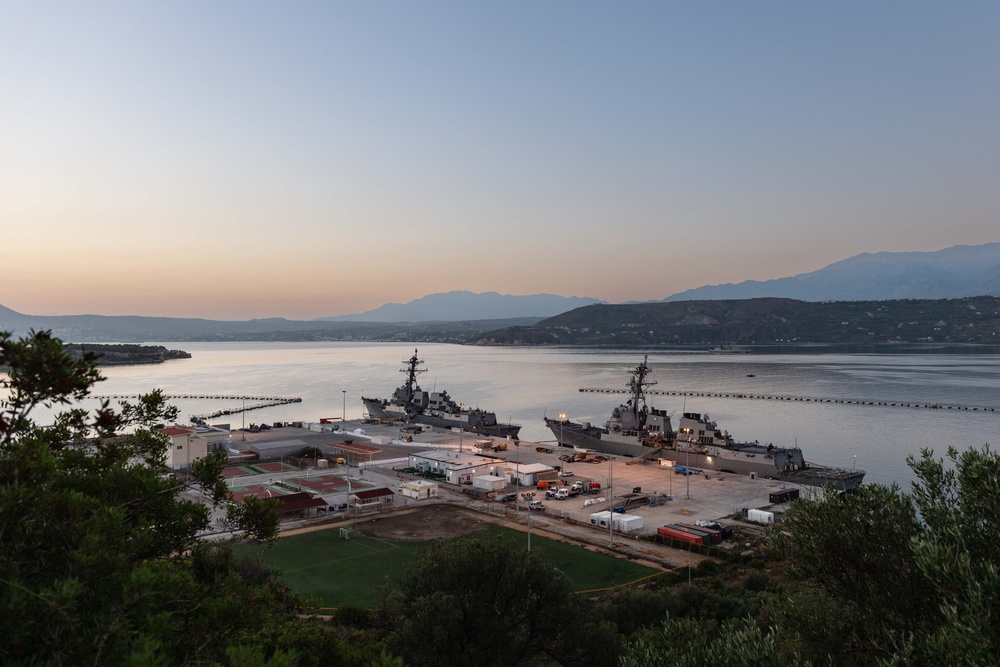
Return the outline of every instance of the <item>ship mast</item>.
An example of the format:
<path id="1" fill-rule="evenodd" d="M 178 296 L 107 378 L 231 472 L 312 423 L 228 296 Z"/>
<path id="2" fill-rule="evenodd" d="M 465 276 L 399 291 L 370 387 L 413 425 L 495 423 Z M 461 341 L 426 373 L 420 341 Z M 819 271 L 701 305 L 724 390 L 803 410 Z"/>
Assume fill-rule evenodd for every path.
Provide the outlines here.
<path id="1" fill-rule="evenodd" d="M 629 383 L 629 389 L 632 397 L 631 402 L 631 408 L 633 416 L 637 419 L 640 413 L 640 409 L 639 404 L 642 404 L 641 413 L 647 412 L 645 396 L 645 389 L 658 383 L 654 381 L 646 382 L 646 377 L 651 372 L 647 364 L 648 354 L 646 354 L 642 363 L 631 371 L 631 377 Z"/>
<path id="2" fill-rule="evenodd" d="M 412 402 L 414 396 L 415 390 L 419 390 L 416 380 L 417 375 L 426 372 L 426 369 L 418 369 L 418 365 L 424 363 L 417 357 L 417 350 L 415 349 L 414 354 L 410 359 L 402 362 L 406 365 L 399 371 L 408 377 L 405 384 L 405 403 L 409 406 Z"/>

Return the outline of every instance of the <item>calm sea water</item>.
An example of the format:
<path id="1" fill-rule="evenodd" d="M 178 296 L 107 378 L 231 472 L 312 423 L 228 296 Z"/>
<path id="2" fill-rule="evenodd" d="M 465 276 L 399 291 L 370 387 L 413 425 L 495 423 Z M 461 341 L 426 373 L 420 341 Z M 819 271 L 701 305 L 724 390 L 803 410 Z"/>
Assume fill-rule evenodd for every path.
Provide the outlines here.
<path id="1" fill-rule="evenodd" d="M 866 469 L 866 481 L 907 485 L 913 477 L 904 459 L 926 447 L 942 456 L 949 445 L 963 448 L 997 443 L 1000 426 L 1000 355 L 880 355 L 876 354 L 718 355 L 662 352 L 648 355 L 658 390 L 728 392 L 952 404 L 997 408 L 996 412 L 981 412 L 700 397 L 649 396 L 649 404 L 672 412 L 693 411 L 707 413 L 736 438 L 803 447 L 807 460 L 828 465 Z M 111 367 L 102 370 L 107 379 L 97 387 L 97 393 L 137 393 L 159 388 L 171 393 L 299 396 L 303 402 L 246 413 L 246 424 L 346 416 L 349 420 L 362 417 L 361 394 L 386 398 L 404 379 L 399 370 L 414 350 L 414 344 L 288 343 L 168 343 L 191 352 L 194 357 L 153 366 Z M 498 418 L 521 423 L 523 440 L 553 440 L 541 418 L 565 413 L 569 419 L 602 424 L 623 396 L 579 392 L 580 387 L 625 388 L 629 370 L 642 361 L 641 352 L 578 349 L 492 348 L 423 343 L 418 350 L 427 372 L 418 378 L 423 389 L 446 389 L 456 401 L 497 412 Z M 213 400 L 176 400 L 183 416 L 239 407 L 239 403 Z M 235 428 L 241 426 L 243 417 L 228 417 Z"/>

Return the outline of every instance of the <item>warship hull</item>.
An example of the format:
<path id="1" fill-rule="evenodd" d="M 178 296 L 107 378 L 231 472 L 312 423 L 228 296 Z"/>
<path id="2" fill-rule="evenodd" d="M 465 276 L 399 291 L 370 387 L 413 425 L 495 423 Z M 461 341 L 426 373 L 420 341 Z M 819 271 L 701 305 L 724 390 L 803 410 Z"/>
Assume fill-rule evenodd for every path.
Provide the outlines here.
<path id="1" fill-rule="evenodd" d="M 397 420 L 448 429 L 460 428 L 464 431 L 484 436 L 517 438 L 521 427 L 515 424 L 471 424 L 460 415 L 446 414 L 438 414 L 431 412 L 412 414 L 407 414 L 406 410 L 399 406 L 385 405 L 380 400 L 363 398 L 363 402 L 369 415 L 373 418 L 395 421 Z"/>
<path id="2" fill-rule="evenodd" d="M 559 445 L 580 450 L 589 450 L 604 454 L 619 456 L 638 457 L 649 455 L 660 448 L 644 445 L 638 438 L 614 440 L 610 438 L 598 428 L 584 426 L 568 422 L 564 423 L 556 420 L 545 419 L 545 423 L 555 436 Z"/>
<path id="3" fill-rule="evenodd" d="M 546 424 L 561 446 L 616 456 L 656 458 L 695 468 L 742 475 L 776 479 L 802 485 L 815 486 L 830 486 L 841 491 L 851 490 L 863 482 L 865 472 L 836 469 L 808 464 L 792 469 L 781 469 L 780 465 L 786 450 L 775 450 L 753 443 L 708 446 L 690 443 L 649 440 L 644 441 L 637 437 L 609 433 L 595 427 L 546 419 Z"/>

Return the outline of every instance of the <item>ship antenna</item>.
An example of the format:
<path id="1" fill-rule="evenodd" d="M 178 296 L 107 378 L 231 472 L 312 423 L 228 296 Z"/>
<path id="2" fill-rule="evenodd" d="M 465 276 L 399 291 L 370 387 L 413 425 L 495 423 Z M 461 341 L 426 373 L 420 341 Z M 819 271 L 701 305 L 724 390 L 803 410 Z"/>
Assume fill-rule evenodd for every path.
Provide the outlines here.
<path id="1" fill-rule="evenodd" d="M 654 382 L 647 382 L 646 378 L 649 372 L 649 368 L 647 364 L 648 354 L 646 354 L 642 363 L 632 371 L 632 377 L 630 380 L 630 387 L 633 400 L 632 410 L 634 415 L 638 415 L 640 400 L 644 408 L 646 405 L 645 394 L 644 390 L 658 383 Z"/>
<path id="2" fill-rule="evenodd" d="M 407 375 L 406 388 L 406 402 L 411 403 L 415 388 L 420 389 L 416 384 L 416 376 L 427 371 L 424 369 L 418 369 L 419 364 L 424 363 L 417 357 L 417 349 L 415 349 L 414 354 L 410 359 L 403 362 L 406 365 L 399 371 Z"/>

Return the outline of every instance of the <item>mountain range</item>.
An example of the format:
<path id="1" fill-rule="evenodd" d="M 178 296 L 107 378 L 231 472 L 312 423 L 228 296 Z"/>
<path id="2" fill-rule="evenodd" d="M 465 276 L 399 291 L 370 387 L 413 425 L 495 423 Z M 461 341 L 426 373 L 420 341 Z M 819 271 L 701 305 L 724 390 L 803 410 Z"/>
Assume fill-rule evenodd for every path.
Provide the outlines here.
<path id="1" fill-rule="evenodd" d="M 339 340 L 467 342 L 474 339 L 487 340 L 486 333 L 512 327 L 525 327 L 566 313 L 628 311 L 634 304 L 609 305 L 599 299 L 540 294 L 522 296 L 455 291 L 426 296 L 404 304 L 390 303 L 364 313 L 299 321 L 275 318 L 240 321 L 221 321 L 204 319 L 97 315 L 33 316 L 19 313 L 0 305 L 0 330 L 22 335 L 31 330 L 49 330 L 65 341 L 108 342 L 266 340 L 283 341 Z M 1000 294 L 1000 242 L 973 246 L 957 246 L 934 252 L 885 252 L 861 254 L 809 273 L 779 279 L 705 286 L 668 296 L 660 302 L 747 300 L 778 298 L 807 302 L 951 299 Z M 576 322 L 573 326 L 586 327 L 586 323 Z"/>
<path id="2" fill-rule="evenodd" d="M 551 294 L 517 295 L 502 295 L 496 292 L 476 293 L 468 291 L 451 291 L 446 293 L 436 293 L 402 304 L 390 303 L 373 310 L 358 314 L 319 318 L 318 321 L 388 322 L 420 322 L 499 319 L 528 317 L 533 318 L 546 318 L 587 305 L 607 303 L 598 299 L 586 297 L 565 297 Z"/>
<path id="3" fill-rule="evenodd" d="M 741 299 L 777 297 L 811 301 L 828 301 L 914 299 L 946 299 L 985 295 L 1000 295 L 1000 242 L 973 246 L 961 245 L 933 252 L 893 252 L 863 253 L 827 266 L 816 271 L 779 279 L 704 286 L 675 294 L 662 301 Z"/>

